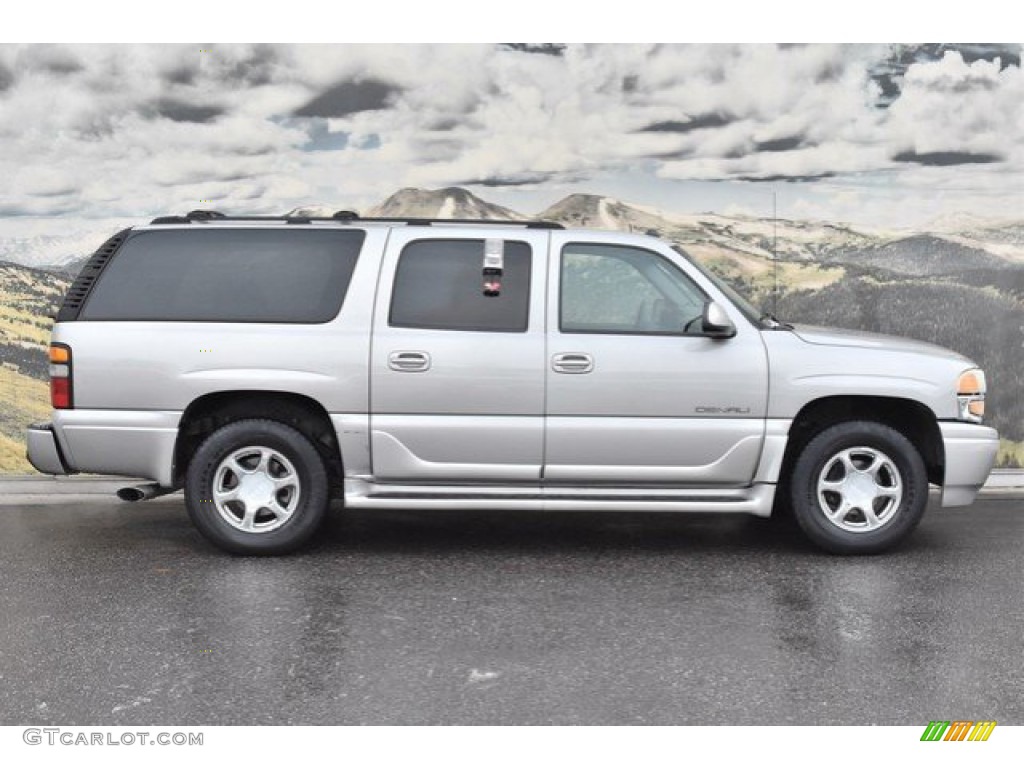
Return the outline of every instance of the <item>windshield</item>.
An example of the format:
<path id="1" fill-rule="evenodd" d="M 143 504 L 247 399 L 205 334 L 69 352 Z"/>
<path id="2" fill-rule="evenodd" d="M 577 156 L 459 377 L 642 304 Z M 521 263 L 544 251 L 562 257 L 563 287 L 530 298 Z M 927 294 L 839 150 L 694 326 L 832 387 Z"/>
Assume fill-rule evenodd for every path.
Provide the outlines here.
<path id="1" fill-rule="evenodd" d="M 681 248 L 677 246 L 672 246 L 675 251 L 692 265 L 703 275 L 711 281 L 719 290 L 723 292 L 748 320 L 759 327 L 766 327 L 763 319 L 764 315 L 760 312 L 719 276 L 688 254 Z"/>

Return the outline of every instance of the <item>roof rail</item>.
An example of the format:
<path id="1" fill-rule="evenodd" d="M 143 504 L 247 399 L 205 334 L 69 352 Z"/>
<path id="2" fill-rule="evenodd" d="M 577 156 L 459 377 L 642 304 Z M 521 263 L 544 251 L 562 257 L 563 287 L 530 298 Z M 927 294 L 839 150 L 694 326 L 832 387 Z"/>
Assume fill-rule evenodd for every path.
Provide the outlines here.
<path id="1" fill-rule="evenodd" d="M 541 220 L 487 219 L 460 218 L 456 219 L 442 218 L 395 217 L 359 217 L 354 221 L 394 223 L 403 223 L 414 226 L 430 226 L 436 224 L 515 226 L 519 226 L 531 229 L 564 229 L 563 225 L 557 222 Z"/>
<path id="2" fill-rule="evenodd" d="M 152 219 L 151 224 L 188 224 L 196 222 L 219 221 L 281 221 L 291 224 L 307 224 L 316 221 L 343 223 L 363 222 L 378 223 L 399 223 L 411 226 L 431 226 L 436 224 L 510 226 L 518 226 L 530 229 L 544 229 L 548 230 L 563 229 L 563 225 L 557 222 L 540 220 L 511 220 L 463 218 L 457 219 L 418 217 L 361 217 L 356 212 L 348 210 L 337 211 L 330 217 L 302 216 L 235 216 L 209 210 L 194 210 L 183 216 L 163 216 Z"/>
<path id="3" fill-rule="evenodd" d="M 200 220 L 223 219 L 227 218 L 227 216 L 220 212 L 212 210 L 194 210 L 185 215 L 188 220 Z"/>

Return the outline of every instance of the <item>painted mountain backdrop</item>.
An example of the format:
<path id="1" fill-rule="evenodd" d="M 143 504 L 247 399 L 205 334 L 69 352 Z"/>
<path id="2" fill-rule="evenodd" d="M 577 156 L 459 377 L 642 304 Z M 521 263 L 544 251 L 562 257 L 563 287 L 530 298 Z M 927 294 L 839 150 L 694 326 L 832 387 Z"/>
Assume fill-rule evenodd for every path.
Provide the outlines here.
<path id="1" fill-rule="evenodd" d="M 998 462 L 1005 466 L 1024 466 L 1024 343 L 1024 221 L 987 220 L 964 216 L 945 217 L 918 231 L 864 229 L 837 223 L 705 214 L 675 214 L 598 195 L 572 194 L 535 216 L 573 226 L 643 232 L 656 235 L 677 244 L 724 277 L 757 305 L 772 308 L 776 266 L 780 289 L 774 314 L 789 321 L 854 328 L 918 338 L 961 351 L 979 362 L 989 374 L 991 420 L 1005 438 Z M 52 316 L 70 282 L 88 254 L 111 234 L 110 229 L 76 235 L 0 242 L 0 472 L 27 472 L 22 441 L 25 424 L 47 416 L 46 346 Z M 369 216 L 524 219 L 526 215 L 486 201 L 459 187 L 434 190 L 402 189 L 364 213 Z M 292 210 L 292 214 L 327 215 L 344 206 L 308 206 Z"/>

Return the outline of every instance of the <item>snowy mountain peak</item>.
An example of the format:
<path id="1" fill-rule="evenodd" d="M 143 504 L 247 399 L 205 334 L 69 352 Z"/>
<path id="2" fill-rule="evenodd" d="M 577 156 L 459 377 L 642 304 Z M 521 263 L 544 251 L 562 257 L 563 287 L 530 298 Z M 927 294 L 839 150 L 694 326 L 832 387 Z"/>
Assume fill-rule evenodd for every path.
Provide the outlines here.
<path id="1" fill-rule="evenodd" d="M 81 231 L 55 235 L 44 234 L 27 237 L 0 238 L 0 260 L 32 267 L 44 267 L 64 265 L 89 255 L 120 227 L 101 221 L 95 230 L 83 228 Z"/>
<path id="2" fill-rule="evenodd" d="M 577 193 L 568 195 L 535 217 L 569 226 L 650 234 L 679 245 L 698 258 L 729 264 L 753 274 L 774 257 L 804 262 L 841 263 L 889 259 L 891 264 L 906 262 L 906 269 L 919 269 L 920 259 L 942 251 L 944 265 L 964 263 L 987 266 L 1004 262 L 1024 265 L 1024 220 L 989 219 L 971 214 L 951 214 L 935 220 L 926 228 L 895 231 L 873 230 L 834 222 L 780 218 L 775 220 L 736 213 L 686 213 L 670 212 L 597 194 Z M 74 273 L 88 255 L 113 232 L 139 221 L 99 220 L 67 232 L 65 226 L 55 235 L 48 226 L 40 232 L 27 228 L 20 236 L 0 235 L 0 261 L 40 267 L 61 267 L 63 272 Z M 528 220 L 532 218 L 483 199 L 459 186 L 435 189 L 403 188 L 362 214 L 368 217 Z M 291 209 L 289 216 L 331 217 L 336 211 L 353 208 L 345 203 L 313 203 Z M 1002 261 L 992 263 L 978 255 L 988 254 Z"/>
<path id="3" fill-rule="evenodd" d="M 401 217 L 455 219 L 501 219 L 524 220 L 525 216 L 502 206 L 490 203 L 459 187 L 449 187 L 435 190 L 412 188 L 401 189 L 382 203 L 366 212 L 367 217 Z"/>
<path id="4" fill-rule="evenodd" d="M 575 227 L 590 227 L 626 231 L 631 231 L 637 228 L 638 218 L 645 216 L 643 212 L 616 199 L 592 194 L 576 193 L 568 196 L 550 207 L 539 215 L 540 219 L 556 221 Z"/>
<path id="5" fill-rule="evenodd" d="M 283 215 L 287 217 L 294 217 L 331 218 L 333 214 L 339 210 L 347 210 L 342 206 L 330 206 L 322 204 L 311 204 L 292 209 Z"/>
<path id="6" fill-rule="evenodd" d="M 929 221 L 925 229 L 929 231 L 943 233 L 964 233 L 973 231 L 997 228 L 1007 226 L 1014 222 L 962 212 L 955 212 L 941 215 Z"/>

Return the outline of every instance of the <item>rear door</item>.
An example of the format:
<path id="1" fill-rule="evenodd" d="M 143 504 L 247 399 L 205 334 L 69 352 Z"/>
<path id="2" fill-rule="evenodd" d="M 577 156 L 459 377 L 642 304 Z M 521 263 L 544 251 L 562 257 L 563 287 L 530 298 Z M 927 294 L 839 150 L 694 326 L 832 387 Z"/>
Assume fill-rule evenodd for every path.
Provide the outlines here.
<path id="1" fill-rule="evenodd" d="M 378 481 L 405 483 L 540 483 L 544 434 L 545 304 L 547 233 L 528 229 L 505 231 L 499 242 L 489 244 L 504 255 L 498 295 L 484 295 L 484 255 L 488 240 L 496 240 L 492 227 L 397 227 L 391 233 L 383 262 L 375 312 L 371 356 L 371 444 L 373 475 Z"/>
<path id="2" fill-rule="evenodd" d="M 709 281 L 668 248 L 651 241 L 650 247 L 639 247 L 634 240 L 608 235 L 607 242 L 583 241 L 577 233 L 553 233 L 549 277 L 549 329 L 545 482 L 569 484 L 605 483 L 619 485 L 663 484 L 676 486 L 743 485 L 752 480 L 762 447 L 767 399 L 767 357 L 759 332 L 731 306 L 723 304 L 738 330 L 732 339 L 712 339 L 701 333 L 701 314 L 705 301 L 721 297 Z"/>

